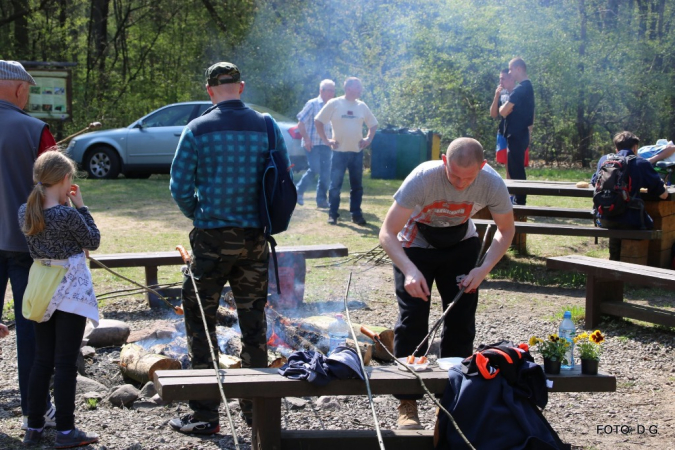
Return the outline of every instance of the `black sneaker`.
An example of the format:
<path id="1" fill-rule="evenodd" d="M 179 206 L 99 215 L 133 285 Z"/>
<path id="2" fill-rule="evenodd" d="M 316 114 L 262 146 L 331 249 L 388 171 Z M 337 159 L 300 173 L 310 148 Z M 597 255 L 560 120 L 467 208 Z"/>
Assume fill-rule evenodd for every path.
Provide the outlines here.
<path id="1" fill-rule="evenodd" d="M 175 430 L 187 434 L 198 434 L 209 435 L 217 433 L 220 431 L 219 423 L 215 423 L 197 420 L 190 414 L 189 414 L 182 417 L 173 419 L 169 421 L 169 425 Z"/>
<path id="2" fill-rule="evenodd" d="M 358 225 L 366 225 L 367 223 L 363 216 L 359 216 L 357 217 L 352 217 L 352 222 Z"/>
<path id="3" fill-rule="evenodd" d="M 37 445 L 39 442 L 43 434 L 44 429 L 39 431 L 35 430 L 27 429 L 25 435 L 23 439 L 23 444 L 28 445 Z"/>
<path id="4" fill-rule="evenodd" d="M 327 222 L 328 224 L 333 225 L 337 225 L 337 217 L 335 217 L 329 216 Z"/>
<path id="5" fill-rule="evenodd" d="M 66 434 L 57 431 L 54 444 L 54 448 L 58 449 L 71 448 L 83 446 L 98 442 L 99 438 L 97 434 L 82 431 L 76 428 L 74 428 L 70 433 Z"/>

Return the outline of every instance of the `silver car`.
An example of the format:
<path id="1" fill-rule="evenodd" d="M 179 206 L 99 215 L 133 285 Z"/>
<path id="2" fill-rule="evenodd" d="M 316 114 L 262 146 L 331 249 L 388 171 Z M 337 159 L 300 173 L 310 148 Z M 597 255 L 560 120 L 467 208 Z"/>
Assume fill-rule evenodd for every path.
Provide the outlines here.
<path id="1" fill-rule="evenodd" d="M 213 104 L 208 101 L 196 101 L 171 104 L 158 109 L 132 123 L 128 127 L 86 133 L 71 140 L 66 152 L 82 169 L 87 171 L 89 178 L 102 179 L 116 178 L 121 173 L 130 178 L 146 178 L 155 173 L 168 173 L 183 129 L 192 120 L 200 115 Z M 306 167 L 306 156 L 300 144 L 299 134 L 295 131 L 297 123 L 276 112 L 254 104 L 246 105 L 261 113 L 269 113 L 279 125 L 292 161 L 296 169 Z"/>

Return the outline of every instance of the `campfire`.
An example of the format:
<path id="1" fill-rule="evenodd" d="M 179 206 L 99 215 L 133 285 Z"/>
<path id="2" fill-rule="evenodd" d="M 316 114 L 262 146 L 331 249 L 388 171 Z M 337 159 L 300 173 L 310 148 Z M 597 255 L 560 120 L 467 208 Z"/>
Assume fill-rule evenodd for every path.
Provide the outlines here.
<path id="1" fill-rule="evenodd" d="M 291 310 L 278 310 L 270 303 L 266 306 L 268 358 L 270 367 L 278 367 L 284 364 L 288 356 L 295 351 L 313 351 L 327 353 L 329 344 L 328 327 L 334 319 L 333 314 L 313 315 L 313 308 L 308 305 L 301 305 Z M 120 367 L 124 375 L 137 381 L 144 382 L 152 378 L 153 371 L 171 369 L 190 369 L 184 321 L 177 321 L 157 330 L 148 330 L 145 336 L 141 333 L 137 333 L 134 342 L 123 347 L 120 356 Z M 222 297 L 222 303 L 226 306 L 220 306 L 217 311 L 216 335 L 220 352 L 219 363 L 220 368 L 232 368 L 241 367 L 239 356 L 241 349 L 241 332 L 238 322 L 232 294 L 228 292 Z M 373 347 L 370 340 L 358 332 L 357 337 L 365 360 L 370 361 L 372 356 L 384 360 L 390 359 L 385 351 Z M 393 331 L 373 326 L 387 342 L 393 341 Z M 289 317 L 283 313 L 294 311 L 296 317 Z M 354 346 L 354 342 L 350 339 L 348 344 Z M 357 329 L 361 325 L 353 324 Z"/>

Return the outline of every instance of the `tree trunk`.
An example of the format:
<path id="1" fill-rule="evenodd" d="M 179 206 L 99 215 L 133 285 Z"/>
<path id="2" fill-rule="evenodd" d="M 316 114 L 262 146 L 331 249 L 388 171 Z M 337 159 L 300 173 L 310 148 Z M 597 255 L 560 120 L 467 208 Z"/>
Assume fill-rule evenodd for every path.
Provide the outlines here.
<path id="1" fill-rule="evenodd" d="M 579 86 L 577 105 L 577 111 L 576 126 L 578 139 L 577 154 L 575 159 L 581 161 L 582 167 L 589 167 L 591 158 L 590 151 L 590 146 L 592 134 L 592 125 L 588 123 L 586 115 L 586 106 L 588 102 L 585 85 L 582 81 Z M 587 16 L 585 4 L 585 0 L 579 0 L 580 29 L 579 34 L 579 47 L 578 54 L 579 58 L 578 67 L 579 78 L 582 79 L 585 71 L 584 61 L 586 50 L 587 28 Z"/>
<path id="2" fill-rule="evenodd" d="M 144 384 L 153 379 L 154 372 L 158 370 L 180 370 L 181 366 L 180 362 L 167 356 L 150 353 L 144 350 L 140 345 L 134 344 L 127 344 L 122 347 L 120 354 L 120 360 L 119 364 L 122 374 L 127 377 Z"/>
<path id="3" fill-rule="evenodd" d="M 98 70 L 99 74 L 99 86 L 101 86 L 104 77 L 105 67 L 105 53 L 107 45 L 107 31 L 109 7 L 109 0 L 92 0 L 91 5 L 89 46 L 88 59 L 88 70 Z"/>
<path id="4" fill-rule="evenodd" d="M 16 18 L 14 22 L 15 53 L 16 54 L 22 57 L 17 59 L 33 59 L 29 57 L 29 50 L 30 46 L 29 43 L 27 15 L 29 10 L 29 6 L 27 0 L 11 0 L 12 6 L 15 12 L 26 11 L 26 14 L 23 14 Z"/>

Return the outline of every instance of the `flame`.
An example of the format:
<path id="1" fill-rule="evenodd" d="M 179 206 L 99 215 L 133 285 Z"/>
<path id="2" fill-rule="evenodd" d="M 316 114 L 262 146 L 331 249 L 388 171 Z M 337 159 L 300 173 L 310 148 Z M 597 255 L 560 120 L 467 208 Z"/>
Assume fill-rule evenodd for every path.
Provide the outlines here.
<path id="1" fill-rule="evenodd" d="M 281 348 L 292 349 L 292 347 L 291 347 L 273 331 L 267 343 L 269 347 L 277 348 Z"/>

